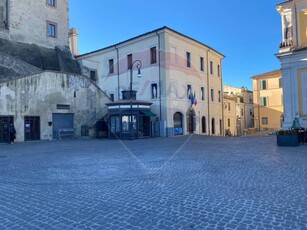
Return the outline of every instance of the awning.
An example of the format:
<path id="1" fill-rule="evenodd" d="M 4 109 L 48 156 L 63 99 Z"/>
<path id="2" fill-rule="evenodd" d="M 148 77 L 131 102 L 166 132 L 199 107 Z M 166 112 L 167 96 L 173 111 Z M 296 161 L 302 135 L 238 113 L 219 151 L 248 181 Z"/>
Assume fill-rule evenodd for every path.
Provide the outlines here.
<path id="1" fill-rule="evenodd" d="M 157 115 L 153 113 L 149 110 L 141 110 L 140 112 L 146 116 L 152 117 Z"/>

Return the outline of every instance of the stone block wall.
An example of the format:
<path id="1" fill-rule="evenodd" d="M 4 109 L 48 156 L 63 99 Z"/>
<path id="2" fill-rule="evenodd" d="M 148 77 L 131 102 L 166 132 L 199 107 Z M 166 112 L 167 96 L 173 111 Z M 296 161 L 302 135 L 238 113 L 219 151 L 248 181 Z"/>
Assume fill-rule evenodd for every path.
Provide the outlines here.
<path id="1" fill-rule="evenodd" d="M 69 28 L 68 9 L 68 0 L 57 0 L 55 8 L 48 6 L 46 0 L 9 0 L 9 7 L 8 11 L 9 17 L 8 27 L 10 38 L 10 40 L 25 43 L 34 44 L 45 47 L 52 48 L 56 46 L 69 46 L 68 37 Z M 47 23 L 48 21 L 56 24 L 57 35 L 55 38 L 47 36 Z"/>

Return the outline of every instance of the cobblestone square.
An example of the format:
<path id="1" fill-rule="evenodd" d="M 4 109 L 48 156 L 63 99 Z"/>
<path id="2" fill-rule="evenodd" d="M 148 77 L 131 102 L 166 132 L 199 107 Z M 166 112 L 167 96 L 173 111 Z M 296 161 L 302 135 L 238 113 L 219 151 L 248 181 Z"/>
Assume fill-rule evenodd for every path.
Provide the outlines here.
<path id="1" fill-rule="evenodd" d="M 90 139 L 42 142 L 28 142 L 12 145 L 0 144 L 0 229 L 211 229 L 307 229 L 307 144 L 297 147 L 277 147 L 275 136 L 230 138 L 192 135 L 164 139 L 159 138 L 130 141 L 102 140 L 94 140 Z"/>

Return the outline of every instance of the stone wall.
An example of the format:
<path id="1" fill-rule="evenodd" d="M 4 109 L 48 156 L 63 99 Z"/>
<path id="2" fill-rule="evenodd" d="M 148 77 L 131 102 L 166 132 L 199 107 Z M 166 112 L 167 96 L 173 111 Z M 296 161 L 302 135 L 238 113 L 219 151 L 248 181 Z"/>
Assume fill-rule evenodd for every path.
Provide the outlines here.
<path id="1" fill-rule="evenodd" d="M 54 48 L 56 46 L 69 46 L 68 37 L 69 28 L 68 9 L 68 0 L 57 0 L 55 8 L 48 6 L 46 0 L 9 0 L 9 10 L 8 8 L 9 20 L 8 27 L 10 36 L 10 40 L 15 41 L 32 44 L 36 44 L 36 45 L 50 48 Z M 56 24 L 57 36 L 55 37 L 47 37 L 47 22 L 51 22 Z"/>
<path id="2" fill-rule="evenodd" d="M 27 63 L 0 52 L 0 83 L 3 82 L 15 79 L 16 78 L 23 76 L 32 75 L 41 72 L 41 70 Z"/>
<path id="3" fill-rule="evenodd" d="M 47 140 L 52 139 L 52 126 L 48 126 L 48 122 L 52 120 L 52 113 L 74 113 L 74 126 L 77 136 L 81 136 L 81 126 L 87 123 L 91 118 L 105 107 L 105 103 L 110 102 L 109 98 L 95 85 L 86 77 L 81 75 L 66 74 L 47 71 L 40 74 L 35 75 L 18 79 L 4 83 L 0 83 L 0 116 L 14 116 L 14 122 L 17 132 L 17 141 L 24 141 L 24 116 L 39 116 L 40 120 L 41 140 Z M 69 109 L 65 110 L 56 109 L 58 104 L 69 105 Z"/>
<path id="4" fill-rule="evenodd" d="M 52 49 L 38 46 L 34 44 L 29 44 L 11 41 L 6 40 L 0 38 L 0 54 L 5 54 L 7 59 L 7 56 L 11 56 L 10 62 L 18 62 L 22 61 L 34 67 L 26 67 L 32 69 L 36 67 L 42 70 L 49 70 L 60 71 L 70 73 L 80 74 L 81 72 L 80 67 L 77 61 L 73 58 L 68 46 L 64 47 L 56 47 Z M 23 71 L 28 72 L 24 68 Z"/>

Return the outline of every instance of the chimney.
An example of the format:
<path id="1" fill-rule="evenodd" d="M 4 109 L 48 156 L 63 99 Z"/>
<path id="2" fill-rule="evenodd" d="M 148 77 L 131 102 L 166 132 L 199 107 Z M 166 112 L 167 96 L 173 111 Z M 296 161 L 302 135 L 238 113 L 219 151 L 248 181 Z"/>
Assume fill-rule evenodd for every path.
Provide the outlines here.
<path id="1" fill-rule="evenodd" d="M 69 31 L 69 46 L 71 51 L 73 55 L 74 56 L 75 56 L 79 55 L 78 44 L 78 30 L 75 28 L 71 28 Z"/>

